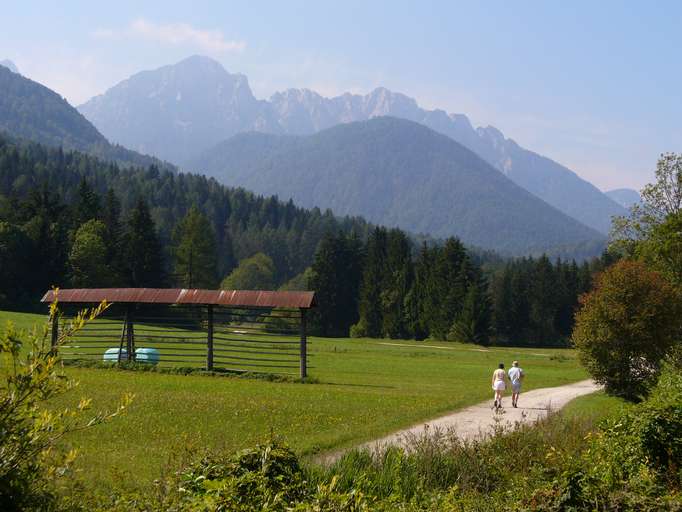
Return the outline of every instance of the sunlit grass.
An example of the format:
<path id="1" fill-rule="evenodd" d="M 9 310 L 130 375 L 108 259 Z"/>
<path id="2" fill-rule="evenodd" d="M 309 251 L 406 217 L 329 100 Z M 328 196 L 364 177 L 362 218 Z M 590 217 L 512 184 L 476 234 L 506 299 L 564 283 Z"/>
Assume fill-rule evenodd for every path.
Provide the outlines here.
<path id="1" fill-rule="evenodd" d="M 68 374 L 81 382 L 79 388 L 63 400 L 72 401 L 84 396 L 92 397 L 94 409 L 113 408 L 122 393 L 131 392 L 137 396 L 128 413 L 109 424 L 71 436 L 66 442 L 80 449 L 79 467 L 83 479 L 101 488 L 111 485 L 116 474 L 126 475 L 116 484 L 146 485 L 159 475 L 165 462 L 187 447 L 196 452 L 204 448 L 233 450 L 253 445 L 274 430 L 303 455 L 355 445 L 390 432 L 490 398 L 490 374 L 498 363 L 519 359 L 527 375 L 525 389 L 559 385 L 587 378 L 572 350 L 485 348 L 465 344 L 365 339 L 331 339 L 311 338 L 311 374 L 318 383 L 269 382 L 261 380 L 193 375 L 187 376 L 108 369 L 66 368 Z M 21 327 L 28 328 L 33 322 L 45 322 L 45 316 L 0 312 L 0 326 L 10 317 Z"/>

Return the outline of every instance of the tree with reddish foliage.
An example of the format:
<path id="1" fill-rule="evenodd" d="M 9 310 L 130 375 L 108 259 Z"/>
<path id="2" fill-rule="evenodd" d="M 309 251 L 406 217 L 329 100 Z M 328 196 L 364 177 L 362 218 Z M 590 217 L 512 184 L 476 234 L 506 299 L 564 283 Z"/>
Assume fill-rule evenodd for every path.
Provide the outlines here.
<path id="1" fill-rule="evenodd" d="M 593 291 L 581 297 L 581 308 L 577 314 L 572 339 L 582 362 L 596 381 L 604 385 L 607 392 L 635 402 L 645 396 L 649 385 L 655 381 L 660 371 L 663 360 L 681 340 L 682 324 L 680 317 L 682 311 L 680 294 L 660 273 L 650 270 L 641 262 L 623 260 L 613 265 L 598 276 Z"/>

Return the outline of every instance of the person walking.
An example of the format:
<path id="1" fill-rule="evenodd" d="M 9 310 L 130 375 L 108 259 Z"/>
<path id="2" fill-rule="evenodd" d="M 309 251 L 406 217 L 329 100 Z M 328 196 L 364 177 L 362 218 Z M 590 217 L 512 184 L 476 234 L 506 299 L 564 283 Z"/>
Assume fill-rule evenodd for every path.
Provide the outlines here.
<path id="1" fill-rule="evenodd" d="M 494 407 L 497 410 L 502 408 L 502 399 L 506 388 L 506 384 L 507 376 L 505 372 L 503 363 L 499 363 L 498 368 L 493 372 L 492 381 L 492 388 L 495 392 Z"/>
<path id="2" fill-rule="evenodd" d="M 525 375 L 523 371 L 519 366 L 519 362 L 516 360 L 512 362 L 512 366 L 508 372 L 508 376 L 511 383 L 512 391 L 512 404 L 515 409 L 518 405 L 518 399 L 521 391 L 522 381 Z"/>

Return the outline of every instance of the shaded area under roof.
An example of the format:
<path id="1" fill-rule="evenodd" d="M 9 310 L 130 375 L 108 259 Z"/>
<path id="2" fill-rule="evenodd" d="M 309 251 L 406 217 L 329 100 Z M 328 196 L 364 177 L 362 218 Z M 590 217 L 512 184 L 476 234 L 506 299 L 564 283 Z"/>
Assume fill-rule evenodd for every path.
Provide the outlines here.
<path id="1" fill-rule="evenodd" d="M 176 289 L 132 288 L 112 288 L 86 289 L 59 289 L 56 295 L 54 290 L 47 291 L 40 302 L 52 302 L 57 298 L 60 303 L 79 303 L 84 304 L 99 303 L 105 300 L 110 303 L 177 304 L 206 305 L 212 305 L 233 307 L 282 308 L 299 308 L 308 309 L 316 305 L 314 291 L 266 291 L 232 290 Z"/>

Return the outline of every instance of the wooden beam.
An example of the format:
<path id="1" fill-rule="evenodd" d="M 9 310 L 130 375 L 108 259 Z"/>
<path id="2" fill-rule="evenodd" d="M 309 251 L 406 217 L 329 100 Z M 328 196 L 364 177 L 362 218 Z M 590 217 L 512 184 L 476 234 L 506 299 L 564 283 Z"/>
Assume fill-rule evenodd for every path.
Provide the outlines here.
<path id="1" fill-rule="evenodd" d="M 214 330 L 213 309 L 213 305 L 208 305 L 207 308 L 207 358 L 206 367 L 209 371 L 213 369 L 213 340 Z"/>
<path id="2" fill-rule="evenodd" d="M 306 310 L 300 307 L 300 378 L 303 379 L 307 377 L 307 321 Z"/>

